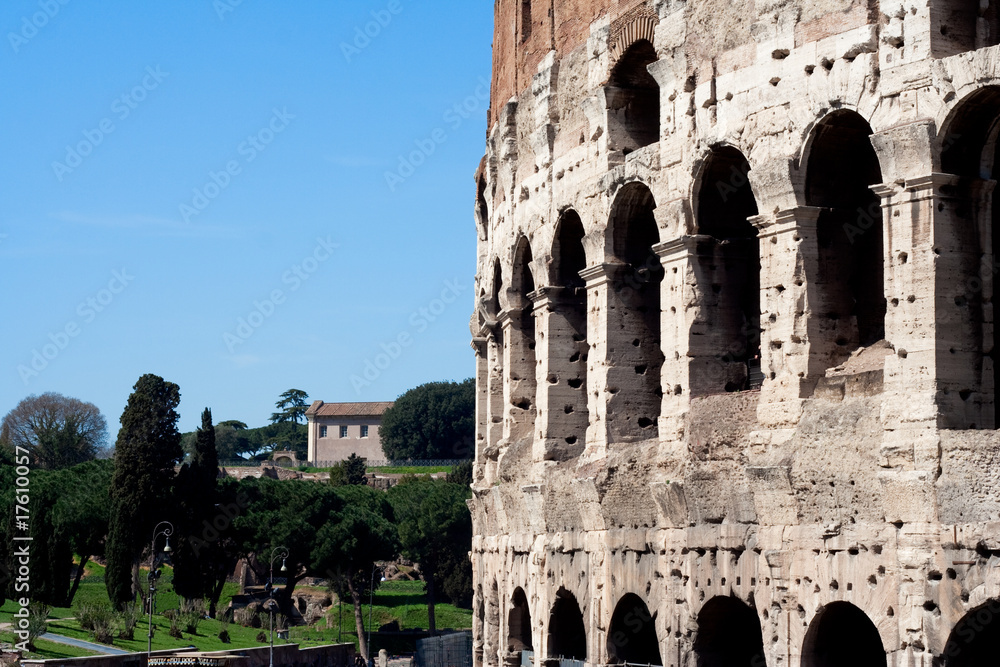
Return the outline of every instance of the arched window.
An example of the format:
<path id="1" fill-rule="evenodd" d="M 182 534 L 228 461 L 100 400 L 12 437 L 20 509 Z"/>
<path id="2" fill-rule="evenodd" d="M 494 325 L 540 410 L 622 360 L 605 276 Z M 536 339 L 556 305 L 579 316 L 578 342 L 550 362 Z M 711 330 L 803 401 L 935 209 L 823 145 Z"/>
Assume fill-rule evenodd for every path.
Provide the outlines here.
<path id="1" fill-rule="evenodd" d="M 806 187 L 806 204 L 821 209 L 817 222 L 818 259 L 808 276 L 810 305 L 813 315 L 809 325 L 810 342 L 825 368 L 836 366 L 846 360 L 854 350 L 874 344 L 885 337 L 886 302 L 883 275 L 884 259 L 881 199 L 868 187 L 882 181 L 879 163 L 870 139 L 871 128 L 861 116 L 851 111 L 838 111 L 829 115 L 815 128 L 808 157 Z"/>
<path id="2" fill-rule="evenodd" d="M 862 610 L 848 602 L 834 602 L 822 608 L 810 624 L 805 637 L 802 652 L 801 667 L 839 667 L 846 664 L 855 667 L 887 667 L 886 654 L 877 628 Z"/>
<path id="3" fill-rule="evenodd" d="M 586 660 L 587 656 L 586 631 L 582 613 L 575 596 L 564 589 L 560 588 L 556 595 L 556 600 L 552 608 L 549 620 L 548 643 L 548 657 L 553 658 L 567 658 L 577 660 Z"/>
<path id="4" fill-rule="evenodd" d="M 555 288 L 548 318 L 547 389 L 548 394 L 549 432 L 545 456 L 548 460 L 565 460 L 583 452 L 589 420 L 587 402 L 587 365 L 589 348 L 587 334 L 587 297 L 585 283 L 580 273 L 587 265 L 583 243 L 584 229 L 579 216 L 569 209 L 559 219 L 552 251 L 552 275 Z"/>
<path id="5" fill-rule="evenodd" d="M 658 59 L 654 46 L 648 40 L 642 39 L 632 44 L 621 57 L 613 69 L 605 90 L 608 113 L 608 135 L 609 149 L 625 155 L 660 140 L 660 94 L 658 85 L 646 67 Z"/>
<path id="6" fill-rule="evenodd" d="M 697 617 L 698 627 L 694 647 L 697 658 L 697 667 L 766 667 L 764 655 L 762 633 L 759 619 L 755 610 L 741 600 L 734 597 L 718 596 L 709 600 L 702 608 Z"/>
<path id="7" fill-rule="evenodd" d="M 957 623 L 951 634 L 942 654 L 944 667 L 978 667 L 984 665 L 996 664 L 1000 651 L 1000 599 L 994 599 L 969 612 Z"/>
<path id="8" fill-rule="evenodd" d="M 517 425 L 517 433 L 512 425 L 511 439 L 531 438 L 534 430 L 536 389 L 536 335 L 532 301 L 528 296 L 535 291 L 535 284 L 531 269 L 532 253 L 527 238 L 521 237 L 515 249 L 512 276 L 512 289 L 518 300 L 517 307 L 511 310 L 511 332 L 507 344 L 510 349 L 509 362 L 511 415 L 513 424 Z"/>
<path id="9" fill-rule="evenodd" d="M 531 618 L 527 598 L 522 588 L 517 587 L 511 601 L 511 607 L 508 617 L 508 648 L 509 652 L 529 651 L 533 649 L 533 644 L 531 630 Z"/>
<path id="10" fill-rule="evenodd" d="M 747 219 L 759 212 L 748 178 L 750 167 L 743 154 L 733 147 L 716 147 L 711 150 L 701 174 L 696 202 L 697 208 L 698 233 L 710 239 L 698 245 L 697 275 L 704 321 L 692 330 L 691 350 L 714 358 L 710 368 L 719 372 L 705 373 L 695 391 L 706 393 L 743 390 L 759 385 L 763 378 L 760 372 L 760 248 L 756 230 Z"/>
<path id="11" fill-rule="evenodd" d="M 618 664 L 627 663 L 649 665 L 662 665 L 654 617 L 649 611 L 644 601 L 636 595 L 630 593 L 623 596 L 616 606 L 609 626 L 607 643 L 608 659 L 609 664 Z"/>
<path id="12" fill-rule="evenodd" d="M 1000 256 L 1000 190 L 994 185 L 1000 175 L 1000 85 L 978 89 L 957 104 L 941 131 L 941 171 L 952 176 L 952 180 L 935 188 L 935 208 L 929 213 L 938 219 L 935 241 L 937 278 L 936 327 L 940 359 L 937 380 L 953 402 L 946 408 L 947 425 L 959 428 L 1000 427 L 1000 384 L 997 375 L 1000 335 L 995 324 L 987 321 L 989 304 L 997 301 L 998 276 L 997 261 Z M 997 311 L 993 304 L 993 323 Z"/>
<path id="13" fill-rule="evenodd" d="M 661 371 L 663 360 L 660 331 L 661 324 L 660 291 L 664 273 L 659 257 L 652 248 L 659 242 L 659 233 L 654 216 L 655 202 L 649 189 L 641 183 L 632 183 L 623 187 L 616 197 L 609 226 L 612 241 L 614 260 L 623 265 L 621 274 L 614 279 L 608 315 L 608 384 L 613 390 L 608 399 L 607 424 L 611 438 L 651 438 L 657 435 L 662 396 Z"/>

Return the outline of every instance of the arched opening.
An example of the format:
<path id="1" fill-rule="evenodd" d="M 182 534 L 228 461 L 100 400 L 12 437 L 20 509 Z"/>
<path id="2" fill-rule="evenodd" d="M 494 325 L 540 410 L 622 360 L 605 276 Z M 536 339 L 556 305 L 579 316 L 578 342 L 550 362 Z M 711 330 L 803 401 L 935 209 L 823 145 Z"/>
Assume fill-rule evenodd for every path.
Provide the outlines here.
<path id="1" fill-rule="evenodd" d="M 521 587 L 517 587 L 514 592 L 511 602 L 511 607 L 508 617 L 508 650 L 512 652 L 529 651 L 533 649 L 530 612 L 526 595 Z"/>
<path id="2" fill-rule="evenodd" d="M 660 103 L 658 86 L 647 67 L 658 59 L 654 46 L 647 39 L 640 39 L 630 46 L 615 65 L 605 89 L 608 112 L 608 133 L 609 150 L 620 152 L 623 156 L 660 140 Z"/>
<path id="3" fill-rule="evenodd" d="M 496 460 L 500 454 L 497 447 L 503 436 L 504 410 L 504 348 L 505 344 L 503 327 L 497 323 L 502 310 L 501 295 L 504 289 L 500 259 L 495 259 L 493 265 L 493 280 L 487 309 L 488 315 L 492 321 L 487 348 L 488 380 L 488 394 L 487 399 L 489 416 L 488 441 L 486 450 L 487 458 Z"/>
<path id="4" fill-rule="evenodd" d="M 486 180 L 482 175 L 478 179 L 477 189 L 476 210 L 476 216 L 480 239 L 484 241 L 488 240 L 489 226 L 489 219 L 488 206 L 486 196 Z"/>
<path id="5" fill-rule="evenodd" d="M 826 369 L 842 363 L 859 347 L 867 347 L 885 338 L 886 303 L 883 276 L 884 261 L 881 199 L 868 187 L 882 181 L 879 163 L 870 139 L 871 128 L 861 116 L 851 111 L 838 111 L 827 116 L 814 130 L 807 166 L 806 195 L 807 205 L 821 208 L 817 222 L 818 259 L 808 278 L 807 287 L 813 313 L 809 327 L 810 343 L 816 358 Z"/>
<path id="6" fill-rule="evenodd" d="M 932 214 L 940 218 L 935 245 L 940 254 L 937 264 L 939 291 L 946 297 L 938 300 L 937 325 L 939 344 L 939 381 L 951 396 L 959 396 L 962 402 L 953 404 L 951 412 L 963 414 L 949 425 L 961 428 L 1000 427 L 1000 385 L 996 373 L 1000 335 L 995 324 L 995 305 L 991 319 L 989 304 L 995 303 L 1000 253 L 1000 206 L 996 203 L 1000 193 L 994 188 L 1000 175 L 1000 86 L 979 89 L 958 104 L 943 128 L 941 139 L 941 170 L 958 178 L 938 189 L 937 206 Z"/>
<path id="7" fill-rule="evenodd" d="M 552 250 L 552 274 L 554 286 L 547 326 L 548 345 L 546 377 L 548 422 L 545 458 L 549 460 L 566 460 L 578 455 L 583 451 L 589 419 L 587 403 L 587 365 L 589 349 L 587 334 L 587 296 L 585 282 L 579 273 L 586 268 L 586 257 L 583 244 L 584 232 L 582 221 L 574 211 L 568 210 L 560 217 Z"/>
<path id="8" fill-rule="evenodd" d="M 766 667 L 760 622 L 755 610 L 741 600 L 734 597 L 718 596 L 709 600 L 702 608 L 697 617 L 698 627 L 694 645 L 697 662 L 697 667 Z"/>
<path id="9" fill-rule="evenodd" d="M 748 176 L 751 167 L 741 152 L 731 147 L 716 147 L 711 150 L 702 172 L 696 202 L 699 234 L 710 238 L 698 245 L 697 266 L 700 297 L 704 305 L 703 320 L 691 333 L 691 349 L 696 354 L 703 353 L 713 359 L 718 373 L 705 373 L 699 380 L 700 386 L 692 386 L 692 393 L 715 393 L 721 391 L 737 391 L 759 386 L 764 379 L 760 371 L 760 248 L 756 230 L 747 218 L 759 214 Z"/>
<path id="10" fill-rule="evenodd" d="M 561 588 L 556 595 L 556 600 L 552 608 L 549 621 L 548 642 L 548 658 L 565 658 L 577 660 L 587 660 L 586 631 L 582 613 L 575 597 L 566 590 Z"/>
<path id="11" fill-rule="evenodd" d="M 536 412 L 536 331 L 532 300 L 528 297 L 536 290 L 531 268 L 532 254 L 528 239 L 521 236 L 515 249 L 512 276 L 512 290 L 518 301 L 510 313 L 511 328 L 508 342 L 509 350 L 509 362 L 511 417 L 511 439 L 532 438 Z"/>
<path id="12" fill-rule="evenodd" d="M 629 593 L 622 597 L 615 608 L 609 627 L 607 640 L 608 662 L 612 664 L 628 663 L 650 665 L 662 665 L 654 618 L 650 613 L 644 601 L 636 595 Z"/>
<path id="13" fill-rule="evenodd" d="M 632 183 L 622 188 L 615 200 L 609 225 L 615 261 L 621 264 L 620 273 L 613 281 L 613 291 L 609 294 L 608 323 L 608 373 L 609 393 L 607 412 L 608 435 L 613 439 L 656 438 L 662 397 L 661 374 L 662 367 L 660 289 L 664 274 L 660 259 L 652 247 L 659 243 L 659 232 L 654 215 L 655 202 L 649 189 L 644 184 Z"/>
<path id="14" fill-rule="evenodd" d="M 974 667 L 997 664 L 1000 653 L 1000 599 L 994 599 L 968 612 L 958 623 L 952 631 L 942 654 L 944 667 Z"/>
<path id="15" fill-rule="evenodd" d="M 934 11 L 930 13 L 930 36 L 932 56 L 936 58 L 943 58 L 967 51 L 994 45 L 1000 42 L 1000 12 L 997 0 L 988 0 L 984 2 L 970 2 L 966 0 L 938 0 Z"/>
<path id="16" fill-rule="evenodd" d="M 848 602 L 834 602 L 822 608 L 810 624 L 805 637 L 802 652 L 801 667 L 840 667 L 844 665 L 855 667 L 887 667 L 886 654 L 877 628 L 862 610 Z"/>

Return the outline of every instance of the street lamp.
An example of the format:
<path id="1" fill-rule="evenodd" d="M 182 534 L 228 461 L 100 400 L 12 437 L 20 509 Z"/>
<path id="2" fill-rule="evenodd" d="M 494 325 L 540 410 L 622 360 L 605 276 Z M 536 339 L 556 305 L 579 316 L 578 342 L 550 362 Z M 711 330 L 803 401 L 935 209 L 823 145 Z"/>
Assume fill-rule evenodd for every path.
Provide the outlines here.
<path id="1" fill-rule="evenodd" d="M 375 572 L 379 570 L 378 564 L 374 564 L 372 572 L 370 590 L 369 620 L 367 638 L 368 663 L 369 667 L 373 667 L 374 663 L 373 659 L 371 641 L 372 615 Z M 380 579 L 384 582 L 384 577 Z"/>
<path id="2" fill-rule="evenodd" d="M 151 564 L 148 577 L 149 581 L 149 593 L 148 597 L 149 613 L 147 654 L 147 664 L 151 656 L 151 643 L 153 635 L 152 624 L 152 620 L 155 592 L 155 583 L 160 576 L 159 571 L 156 566 L 156 560 L 155 545 L 157 537 L 161 534 L 165 536 L 164 554 L 172 551 L 169 541 L 169 537 L 173 531 L 173 525 L 168 521 L 162 521 L 155 526 L 151 542 Z M 161 526 L 164 526 L 161 531 Z"/>
<path id="3" fill-rule="evenodd" d="M 286 561 L 289 554 L 288 549 L 282 545 L 274 548 L 271 553 L 270 564 L 270 571 L 268 583 L 266 587 L 266 591 L 268 595 L 268 606 L 270 614 L 270 637 L 269 660 L 269 667 L 274 667 L 273 656 L 274 616 L 273 575 L 273 566 L 276 559 L 280 557 L 282 561 L 280 572 L 287 572 Z"/>

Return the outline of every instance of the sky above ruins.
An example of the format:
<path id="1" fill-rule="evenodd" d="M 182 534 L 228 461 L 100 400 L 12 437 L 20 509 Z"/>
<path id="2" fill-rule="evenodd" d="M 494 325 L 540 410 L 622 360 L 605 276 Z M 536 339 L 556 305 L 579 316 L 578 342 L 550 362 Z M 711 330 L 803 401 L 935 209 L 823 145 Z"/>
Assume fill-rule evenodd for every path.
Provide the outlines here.
<path id="1" fill-rule="evenodd" d="M 0 257 L 2 324 L 0 407 L 3 415 L 27 395 L 54 391 L 96 403 L 108 419 L 112 440 L 132 385 L 143 373 L 155 373 L 181 386 L 181 430 L 195 428 L 202 408 L 211 406 L 216 420 L 240 419 L 254 426 L 265 424 L 279 393 L 293 386 L 327 402 L 390 400 L 423 381 L 464 379 L 475 372 L 469 329 L 475 268 L 474 171 L 484 150 L 493 3 L 478 1 L 353 0 L 349 1 L 206 0 L 82 3 L 69 0 L 11 0 L 0 4 L 1 80 Z"/>

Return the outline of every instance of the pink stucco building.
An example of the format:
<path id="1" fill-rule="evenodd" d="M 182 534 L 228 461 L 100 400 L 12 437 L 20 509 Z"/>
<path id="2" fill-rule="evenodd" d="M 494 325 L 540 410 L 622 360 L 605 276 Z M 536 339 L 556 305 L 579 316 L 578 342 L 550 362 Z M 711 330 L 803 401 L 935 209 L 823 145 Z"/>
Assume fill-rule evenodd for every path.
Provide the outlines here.
<path id="1" fill-rule="evenodd" d="M 346 459 L 353 453 L 372 461 L 387 459 L 381 445 L 379 430 L 383 413 L 394 404 L 386 402 L 326 403 L 322 401 L 314 401 L 306 413 L 308 425 L 308 461 L 313 462 L 331 462 Z"/>

